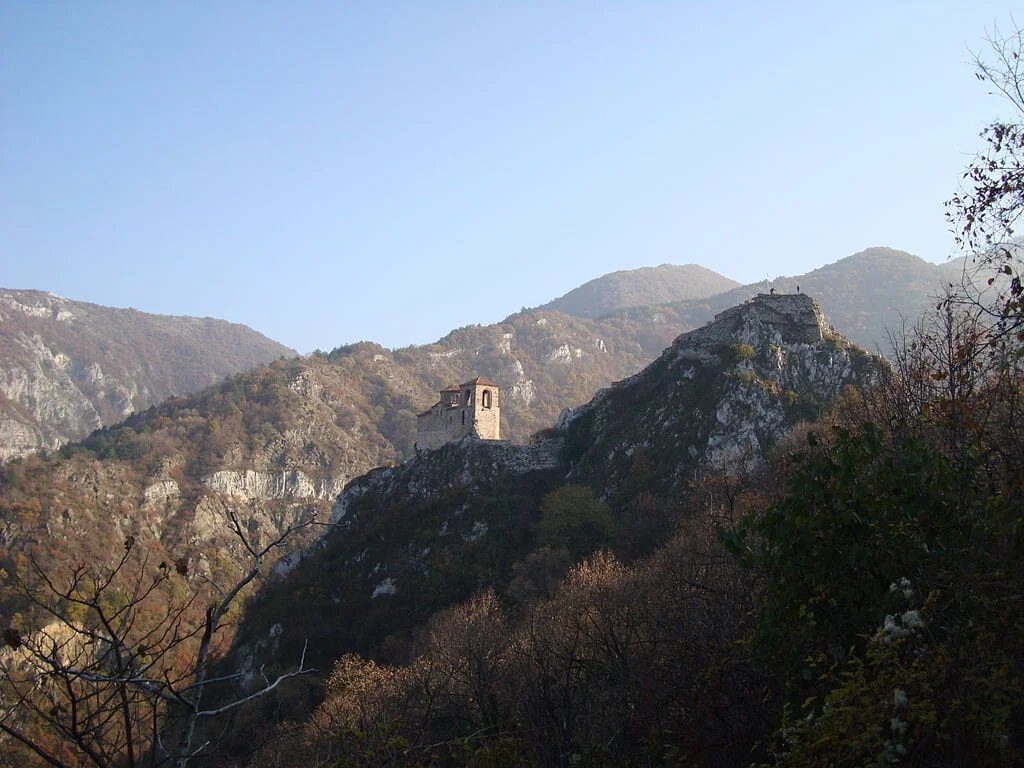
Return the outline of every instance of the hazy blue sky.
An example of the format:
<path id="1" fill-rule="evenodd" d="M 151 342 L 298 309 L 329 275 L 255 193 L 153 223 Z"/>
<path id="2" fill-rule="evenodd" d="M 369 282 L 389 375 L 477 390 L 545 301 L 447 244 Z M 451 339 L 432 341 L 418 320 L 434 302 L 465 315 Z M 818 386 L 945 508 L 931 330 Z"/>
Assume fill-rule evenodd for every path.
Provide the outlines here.
<path id="1" fill-rule="evenodd" d="M 1006 2 L 453 2 L 34 2 L 10 0 L 0 7 L 0 286 L 51 290 L 68 298 L 162 313 L 221 317 L 246 324 L 304 352 L 366 338 L 392 346 L 431 341 L 456 326 L 497 321 L 524 305 L 538 305 L 602 273 L 662 263 L 699 263 L 742 282 L 809 271 L 872 245 L 889 245 L 941 262 L 954 248 L 942 213 L 986 121 L 1010 111 L 975 80 L 968 60 L 994 22 L 1010 26 Z"/>

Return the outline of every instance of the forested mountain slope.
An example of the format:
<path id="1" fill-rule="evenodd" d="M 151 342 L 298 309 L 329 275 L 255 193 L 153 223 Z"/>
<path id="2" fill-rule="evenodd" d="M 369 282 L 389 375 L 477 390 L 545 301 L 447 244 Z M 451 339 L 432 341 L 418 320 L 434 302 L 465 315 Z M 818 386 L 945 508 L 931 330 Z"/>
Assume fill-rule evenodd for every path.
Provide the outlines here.
<path id="1" fill-rule="evenodd" d="M 371 343 L 352 344 L 328 354 L 282 360 L 237 375 L 197 394 L 170 399 L 47 455 L 33 455 L 7 462 L 0 480 L 0 544 L 5 562 L 34 547 L 44 559 L 60 550 L 62 558 L 90 562 L 104 542 L 129 534 L 152 549 L 154 557 L 174 559 L 184 556 L 206 567 L 236 565 L 246 555 L 229 531 L 229 516 L 238 514 L 247 527 L 272 537 L 315 512 L 324 521 L 336 494 L 351 478 L 411 454 L 417 413 L 433 403 L 441 386 L 479 374 L 496 380 L 502 388 L 503 435 L 522 442 L 536 429 L 552 424 L 561 410 L 585 402 L 598 388 L 636 372 L 653 352 L 625 336 L 621 325 L 574 318 L 555 312 L 517 314 L 501 325 L 458 329 L 436 344 L 391 351 Z"/>
<path id="2" fill-rule="evenodd" d="M 81 439 L 102 425 L 109 425 L 172 396 L 198 391 L 230 375 L 283 356 L 293 356 L 295 352 L 245 326 L 211 318 L 164 316 L 73 301 L 43 291 L 0 289 L 0 460 L 42 449 L 51 450 L 66 442 Z"/>
<path id="3" fill-rule="evenodd" d="M 611 386 L 524 445 L 466 440 L 357 477 L 330 503 L 340 481 L 331 466 L 355 466 L 393 450 L 372 426 L 415 391 L 417 379 L 385 350 L 366 343 L 305 360 L 282 361 L 220 385 L 198 398 L 180 398 L 53 456 L 8 464 L 3 480 L 5 535 L 8 571 L 24 562 L 25 543 L 59 540 L 62 550 L 46 567 L 103 560 L 111 542 L 129 542 L 180 566 L 174 589 L 186 591 L 230 576 L 243 558 L 224 523 L 234 514 L 251 537 L 269 537 L 287 521 L 316 510 L 334 523 L 325 537 L 278 564 L 276 577 L 248 608 L 241 634 L 221 672 L 251 686 L 302 659 L 330 675 L 325 699 L 306 723 L 281 723 L 317 705 L 325 691 L 311 675 L 231 723 L 227 742 L 204 731 L 210 764 L 227 764 L 229 748 L 247 765 L 369 765 L 392 759 L 459 764 L 614 765 L 626 757 L 658 764 L 740 765 L 770 728 L 783 695 L 741 642 L 755 626 L 763 584 L 745 575 L 716 540 L 715 532 L 780 497 L 770 474 L 762 487 L 742 484 L 795 424 L 818 414 L 843 392 L 850 414 L 864 414 L 858 389 L 880 380 L 886 365 L 835 334 L 810 296 L 779 293 L 754 297 L 679 338 L 646 370 Z M 765 529 L 770 536 L 806 535 L 811 547 L 877 551 L 883 572 L 862 568 L 859 556 L 786 563 L 785 589 L 810 588 L 802 609 L 829 612 L 814 581 L 834 570 L 834 590 L 873 595 L 843 639 L 842 649 L 870 637 L 872 624 L 889 626 L 892 584 L 905 572 L 937 584 L 948 564 L 929 555 L 957 540 L 956 514 L 947 515 L 949 473 L 915 463 L 922 444 L 896 446 L 888 458 L 869 429 L 858 454 L 809 467 L 789 504 L 822 503 L 846 522 L 814 529 Z M 829 426 L 814 426 L 773 459 L 772 474 L 804 460 L 800 448 L 832 440 Z M 865 510 L 930 546 L 888 549 Z M 909 692 L 911 702 L 941 696 L 931 682 L 947 674 L 940 653 L 937 663 L 913 668 L 931 687 Z M 794 621 L 781 626 L 798 650 L 806 632 L 828 636 L 839 624 Z M 942 527 L 904 517 L 910 499 L 923 510 L 942 510 Z M 877 667 L 888 687 L 879 707 L 888 724 L 897 677 Z M 497 337 L 503 344 L 529 332 L 514 323 Z M 939 647 L 969 659 L 982 648 L 976 645 Z M 571 563 L 604 546 L 615 551 L 575 566 Z M 840 718 L 826 734 L 841 741 L 847 725 Z M 919 418 L 946 418 L 922 401 Z M 1017 684 L 1000 680 L 994 681 L 1001 697 Z M 1000 627 L 998 613 L 981 617 L 989 628 Z M 1001 675 L 1008 641 L 997 644 Z M 338 655 L 356 649 L 378 660 Z M 857 693 L 857 677 L 839 683 Z M 78 516 L 91 503 L 100 514 Z M 917 621 L 914 610 L 895 621 Z"/>
<path id="4" fill-rule="evenodd" d="M 565 415 L 559 424 L 526 447 L 470 439 L 421 453 L 398 466 L 376 470 L 351 482 L 333 506 L 333 528 L 313 547 L 291 557 L 279 572 L 288 576 L 265 590 L 249 612 L 233 662 L 247 674 L 263 664 L 283 663 L 309 642 L 309 655 L 320 668 L 347 651 L 400 656 L 413 628 L 433 612 L 488 584 L 503 591 L 511 584 L 513 566 L 542 545 L 560 546 L 576 557 L 608 544 L 628 558 L 646 554 L 666 538 L 693 491 L 693 478 L 717 472 L 743 472 L 761 464 L 771 447 L 797 422 L 816 414 L 848 385 L 866 385 L 885 370 L 884 363 L 832 333 L 816 302 L 806 295 L 762 296 L 721 314 L 707 327 L 682 335 L 647 369 L 599 393 L 592 401 Z M 544 524 L 541 500 L 554 492 L 568 494 L 564 512 L 575 520 Z"/>
<path id="5" fill-rule="evenodd" d="M 538 309 L 555 310 L 582 318 L 597 318 L 621 309 L 664 304 L 685 300 L 710 297 L 740 286 L 738 282 L 696 264 L 678 265 L 664 264 L 659 266 L 614 272 L 592 280 L 543 305 Z"/>
<path id="6" fill-rule="evenodd" d="M 587 402 L 597 390 L 630 376 L 656 357 L 690 323 L 704 322 L 710 305 L 631 310 L 594 321 L 538 310 L 514 314 L 500 324 L 460 328 L 432 345 L 389 350 L 367 342 L 341 347 L 327 354 L 276 362 L 223 382 L 197 395 L 172 399 L 48 457 L 30 457 L 8 465 L 0 486 L 0 541 L 9 555 L 33 544 L 49 549 L 56 540 L 67 542 L 68 553 L 123 530 L 149 530 L 158 548 L 170 555 L 187 551 L 197 558 L 216 540 L 230 549 L 230 543 L 208 534 L 232 510 L 270 536 L 314 510 L 324 520 L 333 497 L 346 482 L 370 469 L 411 456 L 416 414 L 434 402 L 440 387 L 478 375 L 497 381 L 502 391 L 502 436 L 522 444 L 532 433 L 551 426 L 563 410 Z M 846 274 L 844 285 L 874 284 L 865 278 L 856 283 Z M 818 272 L 841 272 L 843 262 Z M 51 298 L 58 315 L 63 303 Z M 919 260 L 906 255 L 903 259 L 914 266 Z M 806 402 L 794 400 L 794 413 Z"/>

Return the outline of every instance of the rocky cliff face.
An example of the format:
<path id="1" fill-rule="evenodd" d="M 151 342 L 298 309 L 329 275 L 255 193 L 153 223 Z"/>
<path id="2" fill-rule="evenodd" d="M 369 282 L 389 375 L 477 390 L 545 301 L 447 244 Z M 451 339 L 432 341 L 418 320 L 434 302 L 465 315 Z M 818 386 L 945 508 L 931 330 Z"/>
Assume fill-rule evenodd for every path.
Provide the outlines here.
<path id="1" fill-rule="evenodd" d="M 849 385 L 868 385 L 884 368 L 884 362 L 856 348 L 834 333 L 814 300 L 805 295 L 763 295 L 722 313 L 706 326 L 682 335 L 647 369 L 608 388 L 585 405 L 566 412 L 549 435 L 526 447 L 468 438 L 435 451 L 423 451 L 399 466 L 375 470 L 349 483 L 333 505 L 331 529 L 311 547 L 288 557 L 279 567 L 276 582 L 259 598 L 239 641 L 241 669 L 266 661 L 255 649 L 268 648 L 270 627 L 274 628 L 273 646 L 283 654 L 296 653 L 307 638 L 318 665 L 328 665 L 333 655 L 352 649 L 372 653 L 387 635 L 401 633 L 446 603 L 462 599 L 484 584 L 499 584 L 508 579 L 510 566 L 534 548 L 541 497 L 568 482 L 590 485 L 620 518 L 643 504 L 680 504 L 695 473 L 745 470 L 762 462 L 771 446 L 796 422 L 813 415 Z"/>
<path id="2" fill-rule="evenodd" d="M 52 450 L 69 441 L 80 439 L 103 425 L 112 424 L 167 397 L 194 392 L 235 373 L 294 352 L 244 326 L 207 318 L 169 317 L 72 301 L 43 291 L 0 289 L 0 460 L 41 450 Z"/>
<path id="3" fill-rule="evenodd" d="M 704 327 L 682 335 L 646 370 L 599 393 L 591 402 L 562 416 L 560 428 L 565 432 L 571 463 L 567 477 L 601 485 L 609 495 L 629 480 L 643 474 L 645 483 L 663 493 L 680 494 L 695 472 L 746 471 L 762 463 L 767 451 L 798 420 L 811 418 L 849 384 L 866 386 L 881 372 L 885 363 L 838 336 L 825 318 L 817 301 L 804 294 L 761 295 L 721 313 Z"/>

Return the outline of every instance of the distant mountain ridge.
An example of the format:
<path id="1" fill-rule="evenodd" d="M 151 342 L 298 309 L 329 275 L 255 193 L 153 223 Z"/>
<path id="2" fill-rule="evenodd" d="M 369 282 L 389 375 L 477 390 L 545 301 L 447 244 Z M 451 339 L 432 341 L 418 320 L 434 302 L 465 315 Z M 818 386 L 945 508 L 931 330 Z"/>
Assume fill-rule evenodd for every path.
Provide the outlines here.
<path id="1" fill-rule="evenodd" d="M 543 310 L 556 310 L 578 317 L 595 319 L 620 309 L 671 303 L 683 300 L 698 299 L 722 293 L 732 288 L 740 286 L 738 282 L 697 264 L 675 265 L 663 264 L 659 266 L 613 272 L 590 281 L 537 308 Z"/>
<path id="2" fill-rule="evenodd" d="M 502 387 L 502 434 L 518 442 L 551 423 L 562 409 L 583 403 L 602 387 L 632 374 L 651 362 L 677 335 L 705 324 L 718 312 L 768 290 L 766 282 L 743 286 L 699 266 L 663 266 L 614 273 L 591 281 L 540 308 L 514 314 L 499 323 L 456 329 L 435 343 L 392 350 L 367 342 L 343 346 L 322 357 L 356 375 L 356 388 L 343 401 L 372 404 L 372 426 L 401 458 L 412 446 L 416 412 L 428 406 L 439 388 L 480 374 L 496 381 Z M 1 291 L 0 302 L 0 458 L 56 447 L 173 395 L 196 391 L 228 375 L 294 352 L 242 326 L 209 319 L 163 317 L 69 301 L 40 291 Z M 915 320 L 947 283 L 959 281 L 963 260 L 934 265 L 902 250 L 871 248 L 801 276 L 776 278 L 770 285 L 779 293 L 805 292 L 818 298 L 837 330 L 865 349 L 888 351 L 887 330 Z M 666 303 L 629 306 L 633 301 L 687 290 L 696 295 L 716 285 L 732 286 L 723 292 Z M 691 280 L 691 287 L 657 288 L 663 274 Z"/>
<path id="3" fill-rule="evenodd" d="M 781 293 L 807 293 L 818 299 L 824 311 L 839 332 L 864 349 L 889 353 L 889 332 L 898 333 L 904 323 L 913 324 L 922 312 L 929 308 L 949 283 L 959 284 L 963 276 L 965 260 L 961 258 L 936 265 L 908 252 L 886 247 L 872 247 L 802 275 L 784 276 L 736 287 L 714 296 L 679 301 L 664 305 L 621 310 L 606 317 L 609 321 L 625 317 L 641 324 L 654 315 L 666 323 L 683 328 L 692 328 L 707 322 L 714 314 L 769 290 Z"/>
<path id="4" fill-rule="evenodd" d="M 99 427 L 115 423 L 168 397 L 198 391 L 228 376 L 283 356 L 295 356 L 295 351 L 243 325 L 211 318 L 165 316 L 74 301 L 44 291 L 0 289 L 0 460 L 42 449 L 51 450 L 68 441 L 80 439 Z"/>

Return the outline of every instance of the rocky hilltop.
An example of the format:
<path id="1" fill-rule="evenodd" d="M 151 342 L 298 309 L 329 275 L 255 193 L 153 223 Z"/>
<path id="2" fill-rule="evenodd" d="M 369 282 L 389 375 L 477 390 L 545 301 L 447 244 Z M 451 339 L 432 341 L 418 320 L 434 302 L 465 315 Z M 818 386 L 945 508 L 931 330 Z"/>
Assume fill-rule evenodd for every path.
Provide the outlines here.
<path id="1" fill-rule="evenodd" d="M 80 439 L 102 426 L 112 424 L 169 397 L 197 391 L 227 376 L 283 356 L 294 356 L 294 351 L 246 327 L 216 319 L 152 315 L 132 309 L 117 309 L 69 300 L 44 291 L 0 289 L 0 460 L 41 450 L 52 450 L 69 441 Z"/>
<path id="2" fill-rule="evenodd" d="M 278 580 L 255 602 L 237 646 L 235 665 L 249 672 L 279 653 L 286 660 L 308 640 L 317 665 L 328 668 L 332 659 L 344 652 L 380 653 L 386 637 L 401 638 L 439 607 L 463 599 L 486 583 L 502 588 L 508 584 L 512 566 L 538 546 L 537 527 L 542 497 L 567 484 L 585 485 L 609 506 L 620 526 L 620 544 L 659 540 L 668 531 L 652 531 L 684 503 L 694 474 L 750 468 L 763 461 L 771 446 L 795 423 L 816 414 L 848 385 L 866 385 L 885 368 L 882 360 L 850 344 L 832 330 L 816 301 L 805 295 L 762 295 L 722 313 L 704 327 L 681 336 L 654 363 L 641 372 L 602 391 L 587 404 L 563 414 L 557 425 L 526 446 L 468 438 L 433 451 L 422 451 L 398 466 L 377 469 L 350 482 L 332 507 L 332 528 L 312 547 L 292 555 L 278 567 Z"/>
<path id="3" fill-rule="evenodd" d="M 811 419 L 848 384 L 866 385 L 885 365 L 839 335 L 826 320 L 818 302 L 805 294 L 761 295 L 720 313 L 706 326 L 682 335 L 645 371 L 599 393 L 591 402 L 563 416 L 560 426 L 574 456 L 567 477 L 602 484 L 607 491 L 627 482 L 642 456 L 652 475 L 649 481 L 663 493 L 680 494 L 695 471 L 748 471 L 761 463 L 770 447 L 798 420 Z"/>

